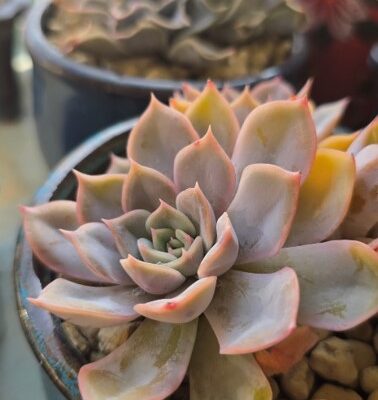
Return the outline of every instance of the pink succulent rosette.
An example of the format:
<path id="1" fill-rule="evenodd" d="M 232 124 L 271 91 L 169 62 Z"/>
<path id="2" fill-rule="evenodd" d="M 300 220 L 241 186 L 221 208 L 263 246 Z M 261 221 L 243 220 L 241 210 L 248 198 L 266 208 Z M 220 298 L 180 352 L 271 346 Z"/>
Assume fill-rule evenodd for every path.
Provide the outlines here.
<path id="1" fill-rule="evenodd" d="M 49 284 L 32 303 L 80 326 L 93 327 L 112 326 L 145 317 L 138 328 L 126 342 L 103 359 L 83 366 L 79 373 L 79 387 L 84 400 L 162 400 L 174 392 L 188 374 L 191 400 L 232 399 L 272 399 L 272 392 L 264 371 L 269 374 L 263 352 L 275 346 L 291 346 L 299 359 L 317 337 L 310 328 L 321 328 L 336 331 L 350 329 L 378 312 L 378 256 L 375 244 L 363 244 L 376 236 L 378 217 L 377 199 L 378 167 L 377 120 L 356 135 L 330 137 L 346 105 L 345 101 L 314 108 L 306 99 L 310 84 L 295 96 L 291 87 L 279 80 L 273 80 L 241 93 L 227 88 L 221 94 L 210 81 L 201 93 L 186 84 L 183 95 L 176 94 L 169 108 L 154 98 L 132 131 L 127 144 L 128 160 L 113 156 L 109 170 L 104 175 L 90 176 L 77 172 L 78 188 L 76 201 L 56 201 L 23 210 L 25 232 L 35 255 L 47 266 L 63 276 Z M 307 345 L 299 345 L 305 336 Z"/>

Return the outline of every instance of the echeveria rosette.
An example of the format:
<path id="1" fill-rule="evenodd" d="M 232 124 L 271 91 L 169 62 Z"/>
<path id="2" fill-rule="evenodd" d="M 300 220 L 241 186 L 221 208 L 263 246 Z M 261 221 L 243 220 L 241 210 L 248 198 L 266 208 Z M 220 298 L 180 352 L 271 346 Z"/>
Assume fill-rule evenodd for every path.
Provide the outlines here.
<path id="1" fill-rule="evenodd" d="M 157 56 L 169 63 L 189 67 L 193 70 L 206 68 L 210 64 L 220 64 L 234 55 L 235 49 L 257 37 L 267 34 L 273 37 L 290 37 L 301 20 L 300 13 L 296 12 L 283 0 L 271 0 L 267 2 L 252 0 L 152 0 L 54 0 L 57 17 L 49 21 L 49 29 L 52 40 L 67 54 L 79 51 L 97 60 L 103 57 L 110 59 Z"/>
<path id="2" fill-rule="evenodd" d="M 41 261 L 64 277 L 51 282 L 32 303 L 78 325 L 100 327 L 115 325 L 145 317 L 140 326 L 124 344 L 102 360 L 83 366 L 79 374 L 79 386 L 84 399 L 164 399 L 177 389 L 185 375 L 189 375 L 191 400 L 224 399 L 272 399 L 272 393 L 265 375 L 272 353 L 263 353 L 276 346 L 292 346 L 293 339 L 306 337 L 296 357 L 300 358 L 316 339 L 306 326 L 337 331 L 351 328 L 378 312 L 378 256 L 374 247 L 355 240 L 326 240 L 347 225 L 359 180 L 359 164 L 368 181 L 377 176 L 378 152 L 363 148 L 356 156 L 357 174 L 353 155 L 339 150 L 317 147 L 316 130 L 308 102 L 302 93 L 258 104 L 284 92 L 282 86 L 258 87 L 261 98 L 240 124 L 231 96 L 250 96 L 249 90 L 237 95 L 231 90 L 222 95 L 210 81 L 201 93 L 186 85 L 184 97 L 175 100 L 186 104 L 179 111 L 164 105 L 154 98 L 130 134 L 127 146 L 128 160 L 113 156 L 109 170 L 104 175 L 90 176 L 78 172 L 78 201 L 57 201 L 24 210 L 24 230 L 34 252 Z"/>

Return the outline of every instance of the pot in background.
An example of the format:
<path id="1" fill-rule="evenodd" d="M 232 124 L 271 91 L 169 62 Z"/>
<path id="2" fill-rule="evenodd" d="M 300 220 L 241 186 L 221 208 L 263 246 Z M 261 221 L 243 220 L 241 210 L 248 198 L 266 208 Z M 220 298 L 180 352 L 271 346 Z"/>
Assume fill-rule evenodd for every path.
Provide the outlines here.
<path id="1" fill-rule="evenodd" d="M 26 39 L 28 48 L 34 63 L 34 113 L 41 146 L 44 154 L 49 164 L 53 165 L 68 151 L 81 142 L 92 133 L 102 129 L 114 123 L 137 115 L 143 111 L 147 105 L 152 91 L 161 100 L 166 102 L 173 92 L 181 88 L 182 81 L 176 80 L 156 80 L 117 75 L 109 71 L 77 63 L 66 57 L 48 41 L 45 35 L 46 22 L 54 10 L 50 0 L 40 0 L 34 7 L 29 16 L 26 33 Z M 297 70 L 301 68 L 303 56 L 303 44 L 301 40 L 294 40 L 293 55 L 283 66 L 269 68 L 258 75 L 235 80 L 228 83 L 235 87 L 242 87 L 247 84 L 252 85 L 264 79 L 268 79 L 280 74 L 286 79 L 295 83 L 292 79 L 298 76 Z M 204 82 L 197 81 L 192 84 L 202 85 Z"/>
<path id="2" fill-rule="evenodd" d="M 5 119 L 7 120 L 16 118 L 19 114 L 20 109 L 19 102 L 19 94 L 15 74 L 12 68 L 11 63 L 13 41 L 14 23 L 17 17 L 28 7 L 28 0 L 5 0 L 5 2 L 0 5 L 0 77 L 0 119 Z"/>

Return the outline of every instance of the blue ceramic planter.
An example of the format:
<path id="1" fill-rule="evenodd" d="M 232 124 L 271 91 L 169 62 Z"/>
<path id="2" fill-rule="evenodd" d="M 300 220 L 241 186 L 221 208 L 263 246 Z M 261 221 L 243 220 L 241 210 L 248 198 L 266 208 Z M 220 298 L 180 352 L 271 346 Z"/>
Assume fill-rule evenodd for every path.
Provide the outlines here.
<path id="1" fill-rule="evenodd" d="M 81 400 L 77 384 L 77 373 L 82 363 L 81 357 L 67 343 L 61 331 L 60 320 L 47 312 L 32 306 L 28 301 L 28 297 L 36 297 L 42 288 L 54 278 L 54 274 L 44 267 L 34 258 L 30 247 L 25 239 L 22 228 L 19 234 L 15 255 L 14 268 L 15 287 L 17 298 L 19 315 L 24 331 L 37 358 L 55 384 L 69 400 Z M 58 199 L 73 199 L 76 191 L 76 180 L 72 172 L 73 168 L 86 173 L 91 174 L 103 172 L 109 162 L 109 154 L 113 152 L 120 155 L 124 155 L 128 133 L 135 124 L 136 120 L 128 120 L 93 136 L 64 159 L 51 174 L 45 183 L 35 195 L 32 204 L 35 205 Z"/>
<path id="2" fill-rule="evenodd" d="M 35 118 L 42 149 L 49 164 L 54 165 L 65 153 L 91 134 L 114 123 L 140 114 L 145 108 L 152 92 L 163 101 L 167 101 L 174 91 L 180 89 L 183 81 L 165 80 L 156 80 L 116 75 L 109 71 L 77 63 L 65 57 L 54 47 L 50 44 L 45 35 L 46 22 L 50 17 L 54 10 L 50 0 L 41 0 L 36 3 L 29 16 L 26 33 L 26 41 L 34 63 L 34 98 Z M 293 68 L 297 63 L 292 56 L 282 67 L 265 70 L 259 75 L 229 82 L 233 87 L 242 87 L 247 84 L 252 85 L 259 81 L 281 74 L 286 77 L 297 76 Z M 191 82 L 200 86 L 205 82 Z"/>

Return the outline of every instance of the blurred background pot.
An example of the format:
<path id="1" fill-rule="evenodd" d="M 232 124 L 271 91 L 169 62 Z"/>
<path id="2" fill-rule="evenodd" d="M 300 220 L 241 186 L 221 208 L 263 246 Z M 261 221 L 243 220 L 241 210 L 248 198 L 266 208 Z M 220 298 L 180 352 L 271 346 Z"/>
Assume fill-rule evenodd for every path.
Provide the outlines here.
<path id="1" fill-rule="evenodd" d="M 156 80 L 117 75 L 109 71 L 77 63 L 66 57 L 48 41 L 45 35 L 46 25 L 53 12 L 53 6 L 49 0 L 42 0 L 35 5 L 29 16 L 26 33 L 27 44 L 34 63 L 34 109 L 38 132 L 42 149 L 49 164 L 53 165 L 68 151 L 92 133 L 121 120 L 137 115 L 144 110 L 152 92 L 163 101 L 167 101 L 173 92 L 181 88 L 182 81 L 176 80 Z M 279 74 L 290 80 L 298 76 L 296 72 L 302 61 L 303 57 L 302 40 L 295 40 L 293 47 L 294 53 L 284 65 L 267 69 L 260 74 L 228 82 L 234 87 L 241 87 L 247 84 L 253 85 L 259 81 L 270 78 Z M 204 82 L 191 82 L 200 85 Z"/>
<path id="2" fill-rule="evenodd" d="M 54 383 L 69 400 L 81 400 L 77 384 L 77 372 L 84 361 L 82 356 L 69 346 L 63 333 L 60 320 L 48 313 L 31 305 L 27 299 L 35 296 L 40 292 L 41 286 L 44 286 L 53 279 L 53 273 L 44 267 L 33 257 L 31 249 L 25 239 L 23 231 L 21 230 L 17 242 L 14 265 L 15 286 L 19 315 L 25 334 L 36 356 Z M 33 204 L 39 204 L 58 199 L 74 199 L 76 188 L 76 180 L 72 172 L 73 168 L 88 174 L 103 172 L 109 162 L 110 151 L 123 156 L 125 152 L 125 144 L 129 131 L 134 125 L 136 121 L 130 121 L 118 124 L 92 137 L 65 158 L 53 172 L 34 197 Z"/>
<path id="3" fill-rule="evenodd" d="M 19 114 L 19 95 L 15 75 L 11 64 L 14 24 L 17 17 L 28 7 L 28 0 L 0 0 L 0 85 L 0 119 L 5 119 L 7 120 L 16 118 Z"/>

